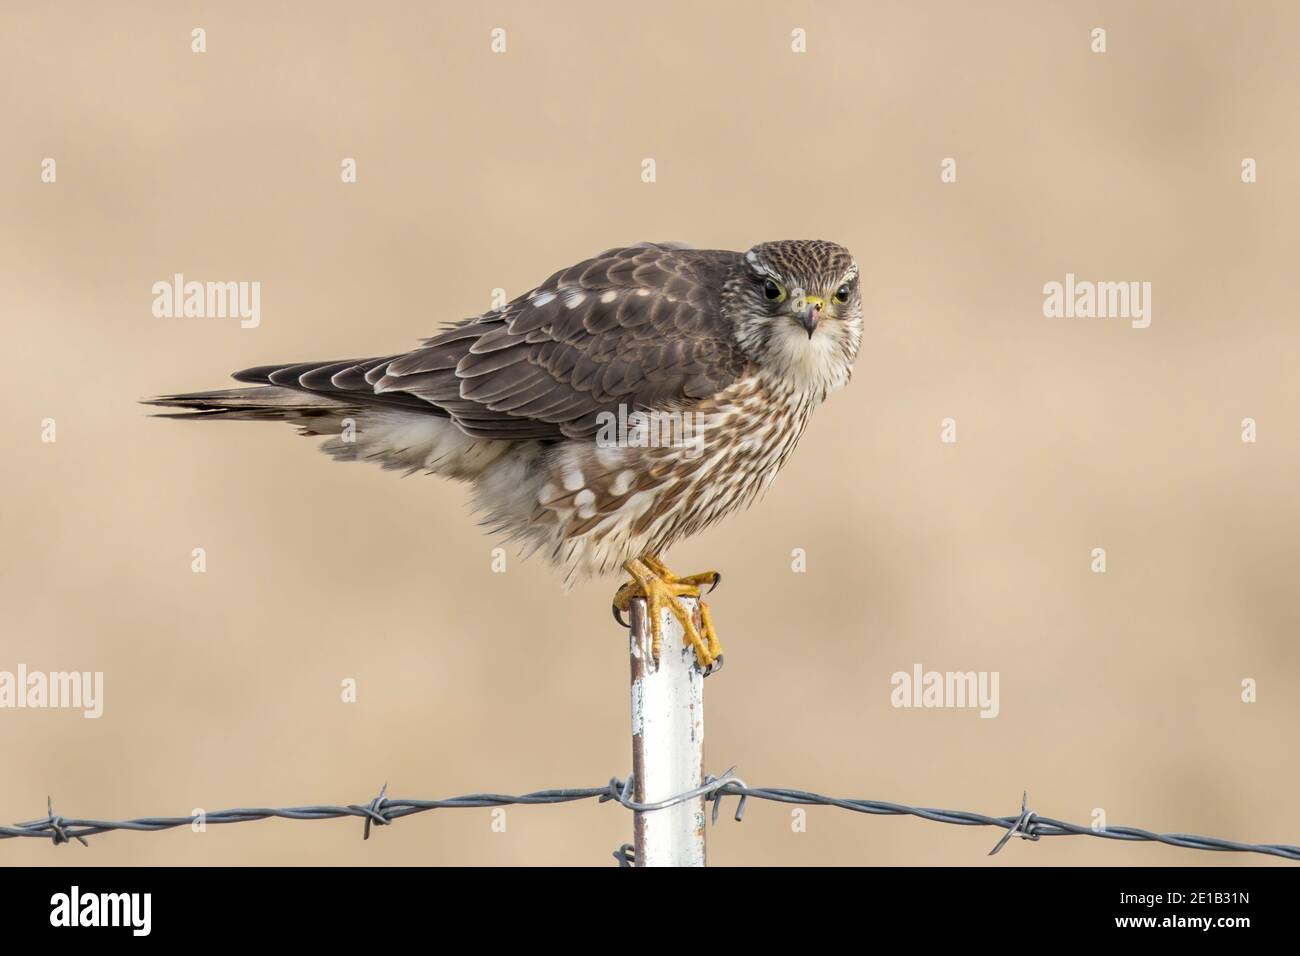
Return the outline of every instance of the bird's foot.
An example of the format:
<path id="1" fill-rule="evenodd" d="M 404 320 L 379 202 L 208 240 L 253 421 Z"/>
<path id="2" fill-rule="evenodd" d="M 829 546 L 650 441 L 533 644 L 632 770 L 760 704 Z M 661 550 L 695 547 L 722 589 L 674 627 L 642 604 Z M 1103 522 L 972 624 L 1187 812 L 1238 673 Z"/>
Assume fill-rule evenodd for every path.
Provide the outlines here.
<path id="1" fill-rule="evenodd" d="M 713 571 L 678 577 L 655 556 L 626 561 L 623 568 L 633 577 L 616 592 L 613 603 L 616 620 L 624 624 L 620 615 L 628 610 L 633 600 L 640 598 L 646 599 L 652 639 L 651 648 L 653 660 L 658 664 L 661 646 L 662 611 L 665 607 L 681 625 L 685 633 L 684 642 L 693 648 L 699 665 L 706 675 L 721 668 L 723 660 L 722 650 L 711 619 L 711 612 L 706 602 L 700 599 L 702 585 L 710 584 L 710 592 L 720 581 L 721 575 Z M 697 598 L 700 622 L 698 628 L 692 615 L 681 601 L 682 597 Z"/>

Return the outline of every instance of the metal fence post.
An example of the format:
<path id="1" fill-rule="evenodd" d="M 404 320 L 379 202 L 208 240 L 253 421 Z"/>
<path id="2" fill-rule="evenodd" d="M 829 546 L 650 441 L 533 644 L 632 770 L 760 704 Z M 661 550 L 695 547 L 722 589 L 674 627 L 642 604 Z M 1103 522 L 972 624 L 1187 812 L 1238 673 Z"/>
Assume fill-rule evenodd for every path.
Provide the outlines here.
<path id="1" fill-rule="evenodd" d="M 684 643 L 682 626 L 665 610 L 661 636 L 661 656 L 657 669 L 651 657 L 651 633 L 644 599 L 632 603 L 630 631 L 633 801 L 650 804 L 699 787 L 703 781 L 703 744 L 704 740 L 703 677 L 696 665 L 694 651 Z M 705 801 L 702 796 L 663 809 L 634 813 L 635 866 L 705 866 Z M 684 603 L 696 614 L 696 601 L 683 599 Z"/>

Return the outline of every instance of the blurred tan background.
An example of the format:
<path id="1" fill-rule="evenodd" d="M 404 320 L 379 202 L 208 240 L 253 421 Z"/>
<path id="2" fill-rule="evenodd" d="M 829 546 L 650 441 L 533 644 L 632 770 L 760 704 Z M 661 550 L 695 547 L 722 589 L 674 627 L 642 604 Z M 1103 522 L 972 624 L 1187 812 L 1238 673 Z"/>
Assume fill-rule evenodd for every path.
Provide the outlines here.
<path id="1" fill-rule="evenodd" d="M 764 239 L 817 236 L 847 244 L 863 266 L 868 328 L 854 383 L 822 409 L 766 501 L 670 553 L 675 568 L 726 572 L 713 604 L 729 663 L 707 686 L 707 764 L 753 783 L 1004 815 L 1026 790 L 1039 813 L 1086 824 L 1103 807 L 1109 822 L 1258 842 L 1300 842 L 1300 651 L 1296 269 L 1300 152 L 1294 56 L 1300 9 L 1288 3 L 657 3 L 61 5 L 9 0 L 0 11 L 0 299 L 4 352 L 0 670 L 103 670 L 106 713 L 0 710 L 0 820 L 37 818 L 49 793 L 62 815 L 119 818 L 241 806 L 368 802 L 383 783 L 405 798 L 600 785 L 630 765 L 627 644 L 608 615 L 613 578 L 564 593 L 544 563 L 514 561 L 499 575 L 458 485 L 331 462 L 286 426 L 153 421 L 134 401 L 149 394 L 222 386 L 229 371 L 260 363 L 383 354 L 529 287 L 557 268 L 621 242 L 665 238 L 739 250 Z M 632 823 L 615 805 L 509 809 L 503 834 L 487 810 L 440 811 L 405 819 L 361 842 L 361 821 L 262 823 L 93 838 L 90 848 L 0 840 L 4 864 L 608 864 Z M 790 807 L 756 802 L 738 826 L 728 808 L 708 838 L 714 864 L 1269 864 L 1269 859 L 1075 838 L 1013 844 L 989 861 L 997 831 L 811 809 L 806 833 L 792 833 Z M 1001 672 L 1001 714 L 891 708 L 889 675 L 912 668 Z M 1153 322 L 1044 318 L 1042 286 L 1070 272 L 1083 279 L 1152 282 Z M 151 285 L 179 271 L 192 279 L 262 282 L 261 321 L 153 318 Z M 1259 183 L 1241 183 L 1242 158 L 1258 160 Z M 342 158 L 357 158 L 358 183 L 340 182 Z M 944 157 L 958 160 L 958 182 L 939 182 Z M 42 158 L 57 159 L 57 183 L 40 182 Z M 1258 421 L 1258 443 L 1240 441 L 1242 418 Z M 1106 28 L 1108 52 L 1090 52 L 1092 28 Z M 1240 702 L 1242 679 L 1258 681 L 1258 703 Z M 958 421 L 957 444 L 939 442 L 945 417 Z M 1107 549 L 1108 573 L 1090 572 L 1094 547 Z M 506 28 L 507 53 L 490 52 L 492 28 Z M 192 28 L 206 29 L 207 53 L 190 52 Z M 792 29 L 807 30 L 807 54 L 790 51 Z M 191 573 L 193 548 L 206 548 L 208 572 Z M 358 681 L 358 702 L 340 702 L 343 679 Z M 657 160 L 657 183 L 640 182 L 644 157 Z M 807 574 L 791 573 L 793 548 L 806 549 Z M 39 440 L 45 417 L 57 420 L 57 443 Z"/>

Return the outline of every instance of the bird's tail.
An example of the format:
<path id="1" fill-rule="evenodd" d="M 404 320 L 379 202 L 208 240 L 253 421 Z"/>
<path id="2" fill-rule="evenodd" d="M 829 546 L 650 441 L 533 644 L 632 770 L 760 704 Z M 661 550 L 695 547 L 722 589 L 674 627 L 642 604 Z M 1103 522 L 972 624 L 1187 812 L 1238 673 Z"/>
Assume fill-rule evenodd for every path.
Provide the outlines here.
<path id="1" fill-rule="evenodd" d="M 328 436 L 320 449 L 338 460 L 363 460 L 408 473 L 423 471 L 459 480 L 475 478 L 505 453 L 509 442 L 485 442 L 466 435 L 446 417 L 390 405 L 357 403 L 291 388 L 269 385 L 160 396 L 142 401 L 147 405 L 177 410 L 156 414 L 156 418 L 282 421 L 296 425 L 304 436 Z"/>
<path id="2" fill-rule="evenodd" d="M 143 400 L 142 404 L 180 410 L 157 413 L 155 417 L 182 419 L 208 419 L 278 421 L 297 423 L 309 430 L 311 424 L 338 418 L 352 409 L 347 403 L 295 389 L 275 386 L 250 387 L 158 396 Z"/>

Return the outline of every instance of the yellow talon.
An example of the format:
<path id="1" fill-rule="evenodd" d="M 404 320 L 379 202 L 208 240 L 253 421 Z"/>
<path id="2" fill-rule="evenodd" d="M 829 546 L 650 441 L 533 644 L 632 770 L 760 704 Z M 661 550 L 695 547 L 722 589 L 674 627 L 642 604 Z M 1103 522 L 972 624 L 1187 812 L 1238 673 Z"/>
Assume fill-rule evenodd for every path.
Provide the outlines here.
<path id="1" fill-rule="evenodd" d="M 715 584 L 720 576 L 713 571 L 678 578 L 657 556 L 649 555 L 625 562 L 624 567 L 633 580 L 623 585 L 616 593 L 613 603 L 616 611 L 626 612 L 635 598 L 646 599 L 652 634 L 651 651 L 655 664 L 659 661 L 661 646 L 662 611 L 665 607 L 682 626 L 685 633 L 684 642 L 693 648 L 700 667 L 708 671 L 720 661 L 722 653 L 707 603 L 700 599 L 700 585 Z M 681 601 L 684 596 L 698 601 L 700 623 L 698 628 L 693 618 Z"/>

